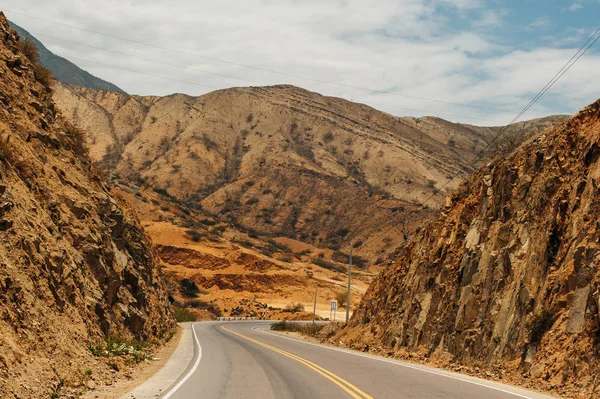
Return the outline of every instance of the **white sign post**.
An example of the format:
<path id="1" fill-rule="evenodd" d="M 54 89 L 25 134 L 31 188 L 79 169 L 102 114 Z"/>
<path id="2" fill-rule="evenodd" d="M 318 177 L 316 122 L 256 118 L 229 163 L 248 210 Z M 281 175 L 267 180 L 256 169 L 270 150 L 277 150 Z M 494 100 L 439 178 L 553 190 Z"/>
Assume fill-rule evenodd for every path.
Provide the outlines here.
<path id="1" fill-rule="evenodd" d="M 335 318 L 337 310 L 337 300 L 333 299 L 335 300 L 331 300 L 330 305 L 330 320 L 336 321 L 335 320 Z M 332 316 L 333 313 L 333 318 Z"/>

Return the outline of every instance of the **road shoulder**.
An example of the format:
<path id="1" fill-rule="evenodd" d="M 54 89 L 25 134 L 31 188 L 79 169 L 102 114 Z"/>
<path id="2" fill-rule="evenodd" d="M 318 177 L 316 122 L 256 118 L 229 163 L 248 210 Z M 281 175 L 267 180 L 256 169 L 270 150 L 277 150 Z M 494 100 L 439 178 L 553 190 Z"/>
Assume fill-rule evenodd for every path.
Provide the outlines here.
<path id="1" fill-rule="evenodd" d="M 195 345 L 192 327 L 194 323 L 179 323 L 180 338 L 177 344 L 172 350 L 165 363 L 151 374 L 147 374 L 135 384 L 127 391 L 119 399 L 131 399 L 158 398 L 170 388 L 180 377 L 186 370 L 194 358 L 194 351 Z"/>

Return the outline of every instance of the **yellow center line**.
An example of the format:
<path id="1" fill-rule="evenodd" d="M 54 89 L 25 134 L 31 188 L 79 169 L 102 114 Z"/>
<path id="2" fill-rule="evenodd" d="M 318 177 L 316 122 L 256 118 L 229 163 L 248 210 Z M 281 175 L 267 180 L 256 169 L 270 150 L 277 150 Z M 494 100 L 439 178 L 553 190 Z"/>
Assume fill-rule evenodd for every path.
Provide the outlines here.
<path id="1" fill-rule="evenodd" d="M 358 388 L 342 378 L 318 365 L 298 356 L 267 344 L 231 330 L 221 325 L 222 329 L 237 336 L 261 346 L 274 351 L 299 362 L 323 376 L 338 386 L 354 398 L 357 399 L 373 399 L 373 398 Z"/>

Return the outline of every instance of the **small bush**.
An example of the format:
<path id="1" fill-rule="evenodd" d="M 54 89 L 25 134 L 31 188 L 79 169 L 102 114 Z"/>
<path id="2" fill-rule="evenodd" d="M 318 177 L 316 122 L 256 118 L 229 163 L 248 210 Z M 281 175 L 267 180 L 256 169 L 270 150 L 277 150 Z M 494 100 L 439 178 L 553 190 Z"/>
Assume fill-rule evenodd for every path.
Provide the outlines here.
<path id="1" fill-rule="evenodd" d="M 154 187 L 156 188 L 153 188 L 153 191 L 163 196 L 168 197 L 170 196 L 167 190 L 163 188 Z"/>
<path id="2" fill-rule="evenodd" d="M 39 65 L 35 65 L 34 72 L 34 74 L 35 78 L 47 88 L 50 88 L 54 83 L 54 77 L 50 70 L 49 70 L 41 65 L 37 64 Z"/>
<path id="3" fill-rule="evenodd" d="M 339 307 L 345 307 L 347 301 L 348 295 L 347 291 L 342 291 L 344 292 L 341 292 L 336 295 L 336 299 Z"/>
<path id="4" fill-rule="evenodd" d="M 19 42 L 19 46 L 21 51 L 31 62 L 35 64 L 39 63 L 40 58 L 39 55 L 39 51 L 37 47 L 33 41 L 28 38 Z"/>
<path id="5" fill-rule="evenodd" d="M 204 133 L 201 139 L 207 150 L 209 150 L 217 148 L 217 143 L 206 135 Z"/>
<path id="6" fill-rule="evenodd" d="M 197 321 L 197 317 L 196 314 L 184 308 L 174 307 L 173 308 L 175 317 L 177 322 L 186 322 Z"/>
<path id="7" fill-rule="evenodd" d="M 85 131 L 76 127 L 71 124 L 66 124 L 66 134 L 71 138 L 72 142 L 72 150 L 78 155 L 86 156 L 89 152 L 87 145 L 87 135 Z"/>
<path id="8" fill-rule="evenodd" d="M 323 135 L 323 140 L 325 143 L 329 143 L 334 140 L 334 136 L 332 132 L 328 132 Z"/>
<path id="9" fill-rule="evenodd" d="M 327 324 L 300 323 L 296 322 L 291 322 L 283 320 L 272 324 L 270 329 L 274 331 L 284 331 L 299 332 L 306 335 L 312 336 L 316 336 Z"/>
<path id="10" fill-rule="evenodd" d="M 342 273 L 346 272 L 345 268 L 333 262 L 327 260 L 319 256 L 320 257 L 313 258 L 312 261 L 313 264 L 317 265 L 329 270 Z"/>
<path id="11" fill-rule="evenodd" d="M 348 235 L 349 233 L 349 229 L 345 228 L 343 228 L 337 231 L 339 232 L 335 233 L 341 237 L 344 237 Z"/>
<path id="12" fill-rule="evenodd" d="M 185 278 L 180 281 L 180 287 L 179 289 L 182 294 L 189 297 L 197 297 L 200 292 L 200 290 L 196 283 L 192 280 L 187 278 Z"/>
<path id="13" fill-rule="evenodd" d="M 296 313 L 303 312 L 305 309 L 304 305 L 300 303 L 290 303 L 292 304 L 288 304 L 284 309 L 283 312 Z"/>
<path id="14" fill-rule="evenodd" d="M 198 231 L 194 230 L 187 230 L 186 233 L 190 238 L 193 242 L 199 242 L 202 236 Z"/>

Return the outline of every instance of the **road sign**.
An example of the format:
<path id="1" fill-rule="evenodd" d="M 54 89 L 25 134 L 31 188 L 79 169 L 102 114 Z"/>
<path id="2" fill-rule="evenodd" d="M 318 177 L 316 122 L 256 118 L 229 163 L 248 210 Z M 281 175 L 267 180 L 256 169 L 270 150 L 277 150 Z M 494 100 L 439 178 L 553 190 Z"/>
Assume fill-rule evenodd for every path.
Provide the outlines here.
<path id="1" fill-rule="evenodd" d="M 335 322 L 335 318 L 337 310 L 337 300 L 333 299 L 335 300 L 331 300 L 330 305 L 330 320 L 334 320 Z"/>

